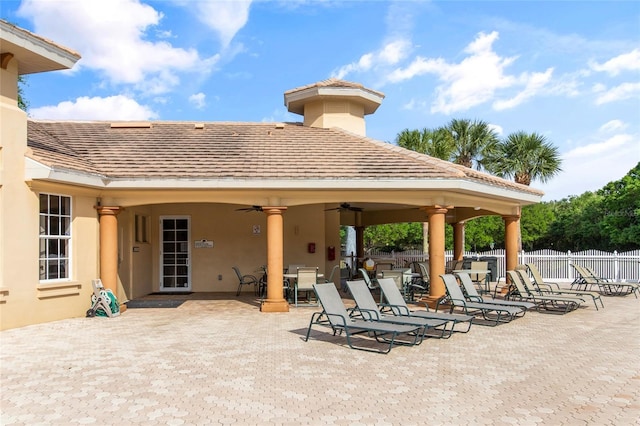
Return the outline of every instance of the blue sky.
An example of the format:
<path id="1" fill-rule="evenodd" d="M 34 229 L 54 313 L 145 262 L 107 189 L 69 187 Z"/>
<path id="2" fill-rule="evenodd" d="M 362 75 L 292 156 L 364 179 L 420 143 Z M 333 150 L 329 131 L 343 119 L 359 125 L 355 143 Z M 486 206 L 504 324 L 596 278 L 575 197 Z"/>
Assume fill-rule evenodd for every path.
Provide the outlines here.
<path id="1" fill-rule="evenodd" d="M 531 185 L 546 192 L 545 202 L 594 190 L 625 175 L 640 159 L 640 1 L 336 1 L 48 0 L 0 1 L 1 18 L 79 52 L 83 57 L 71 71 L 29 75 L 24 91 L 32 118 L 85 120 L 302 121 L 300 116 L 286 112 L 283 97 L 284 91 L 333 77 L 360 83 L 385 94 L 384 102 L 376 113 L 367 117 L 367 136 L 392 143 L 402 129 L 433 128 L 447 124 L 452 118 L 479 119 L 491 124 L 502 138 L 515 131 L 539 132 L 560 149 L 564 171 L 550 182 Z"/>

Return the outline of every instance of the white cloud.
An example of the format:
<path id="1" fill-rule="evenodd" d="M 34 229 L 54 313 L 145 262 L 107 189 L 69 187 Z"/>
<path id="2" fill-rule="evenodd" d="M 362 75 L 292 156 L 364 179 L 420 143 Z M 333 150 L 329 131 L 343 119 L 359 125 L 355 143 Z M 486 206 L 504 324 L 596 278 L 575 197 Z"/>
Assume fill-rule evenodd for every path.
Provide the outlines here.
<path id="1" fill-rule="evenodd" d="M 246 24 L 248 20 L 250 7 L 252 2 L 251 0 L 210 0 L 206 1 L 189 1 L 184 4 L 190 8 L 196 6 L 194 10 L 199 20 L 215 31 L 219 36 L 223 48 L 227 47 L 235 36 Z"/>
<path id="2" fill-rule="evenodd" d="M 617 56 L 601 64 L 594 62 L 590 63 L 590 68 L 599 72 L 605 72 L 612 76 L 616 76 L 620 73 L 626 71 L 636 71 L 640 70 L 640 49 L 635 49 L 628 53 Z"/>
<path id="3" fill-rule="evenodd" d="M 640 161 L 640 139 L 639 135 L 617 134 L 605 139 L 575 148 L 562 155 L 562 172 L 548 182 L 540 185 L 535 184 L 531 185 L 545 191 L 544 201 L 557 200 L 572 195 L 579 195 L 587 191 L 595 191 L 612 181 L 620 179 Z M 609 122 L 600 128 L 608 128 Z"/>
<path id="4" fill-rule="evenodd" d="M 100 71 L 107 80 L 113 84 L 129 84 L 138 85 L 137 89 L 156 94 L 168 91 L 179 84 L 178 71 L 206 71 L 211 65 L 211 60 L 207 62 L 200 59 L 197 50 L 177 48 L 165 40 L 155 42 L 148 40 L 150 30 L 156 30 L 163 16 L 150 6 L 135 0 L 90 1 L 82 0 L 48 1 L 40 0 L 24 0 L 20 7 L 19 14 L 34 20 L 35 32 L 78 51 L 83 57 L 76 66 Z"/>
<path id="5" fill-rule="evenodd" d="M 509 99 L 495 101 L 493 105 L 494 109 L 501 110 L 514 107 L 544 90 L 551 80 L 553 69 L 549 68 L 544 72 L 522 73 L 518 76 L 506 74 L 506 69 L 516 61 L 517 57 L 502 57 L 493 50 L 493 44 L 500 35 L 495 31 L 489 34 L 481 33 L 463 50 L 468 54 L 460 63 L 449 63 L 441 58 L 432 58 L 416 57 L 406 68 L 398 68 L 387 75 L 387 80 L 392 83 L 398 83 L 428 73 L 436 75 L 441 82 L 435 89 L 436 98 L 431 107 L 431 113 L 440 112 L 446 114 L 467 110 L 472 107 L 492 101 L 502 90 L 524 88 Z"/>
<path id="6" fill-rule="evenodd" d="M 601 85 L 596 86 L 601 93 L 596 99 L 595 103 L 597 105 L 624 100 L 632 98 L 637 98 L 640 94 L 640 82 L 636 83 L 623 83 L 617 86 L 607 90 Z"/>
<path id="7" fill-rule="evenodd" d="M 74 101 L 64 101 L 55 106 L 48 106 L 30 109 L 29 116 L 38 119 L 65 120 L 65 119 L 82 120 L 142 120 L 157 119 L 157 114 L 146 106 L 138 104 L 135 100 L 123 95 L 117 95 L 104 98 L 96 97 L 91 98 L 87 97 L 82 97 L 78 98 Z"/>
<path id="8" fill-rule="evenodd" d="M 493 130 L 496 134 L 500 136 L 501 135 L 504 133 L 504 130 L 502 126 L 494 124 L 488 124 L 488 128 L 491 130 Z"/>
<path id="9" fill-rule="evenodd" d="M 191 95 L 188 99 L 190 103 L 194 105 L 196 109 L 203 109 L 206 105 L 206 95 L 201 92 L 196 94 Z"/>
<path id="10" fill-rule="evenodd" d="M 526 100 L 533 97 L 541 91 L 551 80 L 553 68 L 549 68 L 543 73 L 524 73 L 520 76 L 520 80 L 525 84 L 525 88 L 515 96 L 510 99 L 504 100 L 498 100 L 493 103 L 494 109 L 498 111 L 512 108 L 521 104 Z"/>
<path id="11" fill-rule="evenodd" d="M 343 79 L 348 75 L 353 73 L 369 71 L 378 67 L 393 66 L 408 56 L 411 49 L 411 44 L 408 39 L 399 38 L 385 44 L 377 52 L 370 52 L 362 55 L 358 61 L 343 66 L 332 72 L 332 77 Z"/>
<path id="12" fill-rule="evenodd" d="M 598 130 L 603 133 L 608 133 L 625 130 L 628 126 L 628 125 L 620 120 L 611 120 L 600 127 Z"/>

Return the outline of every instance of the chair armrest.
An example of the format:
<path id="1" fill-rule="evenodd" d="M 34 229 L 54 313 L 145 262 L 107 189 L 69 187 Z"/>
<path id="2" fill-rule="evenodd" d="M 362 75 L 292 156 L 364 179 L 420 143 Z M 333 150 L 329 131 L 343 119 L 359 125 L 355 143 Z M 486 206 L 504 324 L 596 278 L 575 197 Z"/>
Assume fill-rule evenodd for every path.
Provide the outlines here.
<path id="1" fill-rule="evenodd" d="M 361 314 L 363 318 L 364 319 L 376 321 L 376 320 L 380 320 L 379 314 L 375 310 L 367 309 L 362 309 L 358 308 L 358 310 Z"/>
<path id="2" fill-rule="evenodd" d="M 335 324 L 341 326 L 346 327 L 347 323 L 347 322 L 346 318 L 342 315 L 338 314 L 330 314 L 325 312 L 325 315 L 327 315 L 327 318 L 332 319 L 330 318 L 335 318 L 338 320 L 338 324 Z"/>
<path id="3" fill-rule="evenodd" d="M 408 307 L 402 305 L 398 305 L 383 303 L 378 305 L 382 307 L 383 308 L 387 308 L 391 309 L 394 314 L 399 315 L 409 316 L 411 312 Z"/>

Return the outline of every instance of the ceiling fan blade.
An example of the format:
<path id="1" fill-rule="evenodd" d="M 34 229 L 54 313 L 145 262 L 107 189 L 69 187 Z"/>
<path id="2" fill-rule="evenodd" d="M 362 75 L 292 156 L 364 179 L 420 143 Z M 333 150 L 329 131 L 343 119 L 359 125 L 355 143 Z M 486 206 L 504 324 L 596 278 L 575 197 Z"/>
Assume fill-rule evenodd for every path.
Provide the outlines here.
<path id="1" fill-rule="evenodd" d="M 237 211 L 243 211 L 247 212 L 256 211 L 260 212 L 263 211 L 262 206 L 258 206 L 254 205 L 254 206 L 243 208 L 239 208 L 234 210 Z"/>

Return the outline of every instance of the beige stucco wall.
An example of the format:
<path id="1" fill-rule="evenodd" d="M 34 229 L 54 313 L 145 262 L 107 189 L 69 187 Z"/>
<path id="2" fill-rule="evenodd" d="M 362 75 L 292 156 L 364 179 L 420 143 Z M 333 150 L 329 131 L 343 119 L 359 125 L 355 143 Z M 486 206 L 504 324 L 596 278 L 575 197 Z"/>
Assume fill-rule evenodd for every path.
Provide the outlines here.
<path id="1" fill-rule="evenodd" d="M 184 204 L 163 204 L 141 207 L 130 207 L 118 216 L 120 234 L 124 235 L 123 258 L 120 264 L 120 277 L 129 299 L 160 290 L 160 219 L 165 216 L 185 216 L 190 218 L 191 282 L 193 292 L 235 292 L 239 283 L 231 267 L 237 265 L 243 274 L 255 274 L 259 278 L 261 266 L 266 264 L 266 217 L 265 213 L 236 211 L 239 205 L 204 203 L 188 203 Z M 290 263 L 318 266 L 321 273 L 327 272 L 325 238 L 327 234 L 324 223 L 325 215 L 323 204 L 288 208 L 284 214 L 284 268 Z M 135 214 L 150 213 L 150 244 L 135 243 L 132 228 Z M 195 248 L 195 240 L 213 240 L 214 248 Z M 339 223 L 335 219 L 334 244 L 339 252 Z M 316 243 L 316 253 L 308 253 L 308 243 Z M 253 234 L 254 226 L 260 226 L 260 234 Z"/>
<path id="2" fill-rule="evenodd" d="M 3 295 L 0 305 L 0 330 L 67 318 L 84 316 L 91 305 L 90 299 L 92 292 L 91 280 L 98 277 L 98 251 L 99 231 L 96 211 L 94 207 L 95 197 L 78 188 L 47 184 L 39 186 L 36 182 L 31 189 L 24 180 L 24 171 L 14 167 L 24 156 L 17 147 L 19 143 L 12 144 L 3 133 L 3 170 L 0 221 L 2 228 L 2 260 L 1 271 Z M 71 271 L 69 280 L 39 281 L 39 192 L 63 195 L 72 197 L 72 210 Z"/>
<path id="3" fill-rule="evenodd" d="M 356 134 L 366 136 L 366 126 L 364 118 L 364 106 L 358 103 L 341 100 L 330 101 L 326 100 L 320 100 L 307 103 L 304 108 L 304 125 L 311 127 L 329 128 L 338 127 Z"/>

